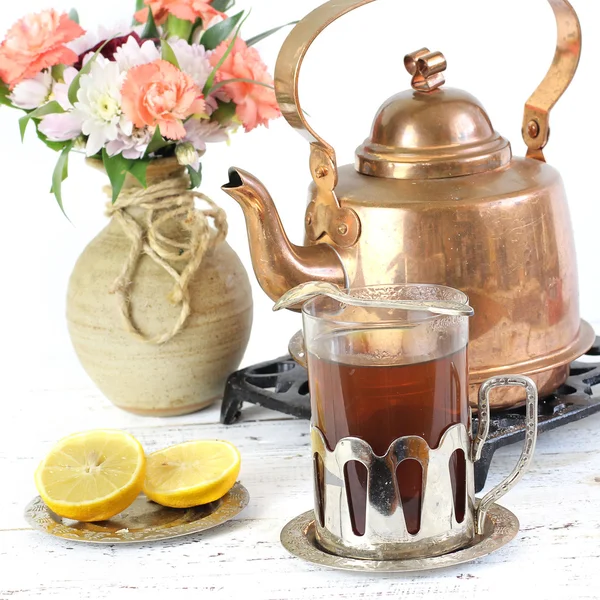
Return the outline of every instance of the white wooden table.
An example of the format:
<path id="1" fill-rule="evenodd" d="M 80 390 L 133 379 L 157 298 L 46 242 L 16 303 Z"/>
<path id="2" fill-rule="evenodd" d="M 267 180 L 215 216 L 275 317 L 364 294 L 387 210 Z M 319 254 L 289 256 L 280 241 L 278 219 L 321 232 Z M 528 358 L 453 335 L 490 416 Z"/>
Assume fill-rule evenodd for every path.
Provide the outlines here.
<path id="1" fill-rule="evenodd" d="M 600 598 L 600 414 L 540 436 L 532 471 L 501 502 L 517 514 L 523 529 L 514 541 L 493 555 L 464 566 L 413 576 L 368 576 L 316 568 L 287 554 L 279 542 L 280 531 L 287 521 L 311 507 L 312 498 L 308 424 L 253 406 L 245 406 L 241 423 L 223 427 L 219 422 L 219 406 L 182 418 L 158 419 L 136 417 L 116 409 L 84 379 L 75 386 L 38 379 L 11 390 L 3 390 L 0 429 L 0 599 L 43 598 L 51 599 L 124 598 L 206 598 L 295 600 L 385 598 L 473 598 L 593 600 Z M 33 473 L 38 461 L 59 437 L 75 431 L 101 427 L 124 428 L 136 435 L 148 451 L 186 440 L 201 438 L 225 438 L 239 446 L 243 461 L 240 478 L 251 494 L 249 506 L 238 518 L 212 531 L 166 542 L 125 546 L 90 546 L 59 540 L 29 528 L 22 516 L 25 505 L 34 497 Z M 518 444 L 496 452 L 488 485 L 495 483 L 511 469 L 520 451 Z"/>

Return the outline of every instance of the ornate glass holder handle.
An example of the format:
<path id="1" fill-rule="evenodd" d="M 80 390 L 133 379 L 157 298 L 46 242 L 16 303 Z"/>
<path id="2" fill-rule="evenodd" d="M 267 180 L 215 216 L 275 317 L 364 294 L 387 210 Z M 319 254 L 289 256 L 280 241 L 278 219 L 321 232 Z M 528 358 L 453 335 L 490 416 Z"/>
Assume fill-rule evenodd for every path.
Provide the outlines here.
<path id="1" fill-rule="evenodd" d="M 486 515 L 491 505 L 504 495 L 520 480 L 527 470 L 532 459 L 537 439 L 538 414 L 537 409 L 538 396 L 536 387 L 532 380 L 524 376 L 510 375 L 512 376 L 493 377 L 483 383 L 479 391 L 478 403 L 479 427 L 471 448 L 471 459 L 474 464 L 481 456 L 482 449 L 488 435 L 490 423 L 490 405 L 489 396 L 492 389 L 500 387 L 517 386 L 525 388 L 526 392 L 526 426 L 524 446 L 518 462 L 511 474 L 482 498 L 477 508 L 475 527 L 476 534 L 482 534 Z"/>

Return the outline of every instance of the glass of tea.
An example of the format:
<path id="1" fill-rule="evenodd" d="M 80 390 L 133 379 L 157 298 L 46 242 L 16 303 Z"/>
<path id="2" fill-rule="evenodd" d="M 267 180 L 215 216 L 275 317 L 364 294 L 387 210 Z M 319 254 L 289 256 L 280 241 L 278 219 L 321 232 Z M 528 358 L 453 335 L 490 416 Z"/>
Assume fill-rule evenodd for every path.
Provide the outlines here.
<path id="1" fill-rule="evenodd" d="M 516 376 L 489 381 L 480 395 L 480 434 L 473 440 L 468 394 L 468 317 L 460 314 L 440 314 L 430 309 L 436 302 L 469 305 L 464 293 L 444 286 L 408 284 L 374 286 L 349 290 L 355 304 L 319 294 L 303 304 L 302 313 L 312 412 L 312 432 L 315 479 L 315 506 L 317 537 L 326 550 L 349 556 L 379 559 L 438 555 L 466 545 L 475 537 L 478 520 L 474 495 L 473 462 L 488 431 L 489 391 L 497 385 L 520 385 L 528 390 L 530 422 L 537 418 L 535 385 L 528 379 Z M 514 473 L 521 476 L 530 457 L 523 457 Z"/>

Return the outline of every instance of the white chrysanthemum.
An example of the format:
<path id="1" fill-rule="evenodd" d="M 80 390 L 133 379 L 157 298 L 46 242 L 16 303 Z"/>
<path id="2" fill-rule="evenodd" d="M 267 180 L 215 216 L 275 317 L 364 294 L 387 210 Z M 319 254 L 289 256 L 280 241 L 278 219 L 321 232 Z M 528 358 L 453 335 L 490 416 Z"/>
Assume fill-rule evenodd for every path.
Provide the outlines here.
<path id="1" fill-rule="evenodd" d="M 203 46 L 196 44 L 189 45 L 185 40 L 177 39 L 169 42 L 177 59 L 180 69 L 185 73 L 192 77 L 192 78 L 201 91 L 213 69 L 209 59 L 211 52 L 207 51 Z"/>
<path id="2" fill-rule="evenodd" d="M 200 119 L 192 118 L 185 122 L 184 126 L 186 130 L 186 135 L 183 141 L 191 143 L 195 149 L 201 152 L 205 152 L 207 143 L 215 143 L 228 141 L 229 137 L 228 129 L 224 128 L 218 123 Z"/>
<path id="3" fill-rule="evenodd" d="M 126 35 L 132 32 L 132 26 L 124 21 L 108 27 L 102 25 L 96 30 L 87 30 L 85 34 L 74 40 L 66 44 L 66 47 L 74 51 L 78 56 L 83 54 L 103 41 Z"/>
<path id="4" fill-rule="evenodd" d="M 120 153 L 127 159 L 138 159 L 142 157 L 146 151 L 149 144 L 152 138 L 153 133 L 148 127 L 139 129 L 135 127 L 129 136 L 119 129 L 118 138 L 107 143 L 106 150 L 109 156 L 113 156 Z"/>
<path id="5" fill-rule="evenodd" d="M 153 62 L 161 58 L 161 56 L 154 42 L 149 40 L 146 41 L 140 46 L 134 37 L 129 37 L 125 44 L 119 47 L 114 55 L 114 59 L 117 63 L 121 71 L 127 71 L 133 67 Z"/>
<path id="6" fill-rule="evenodd" d="M 9 97 L 10 100 L 14 106 L 25 109 L 35 109 L 47 102 L 52 90 L 53 79 L 50 70 L 44 70 L 33 78 L 25 80 L 16 85 Z"/>
<path id="7" fill-rule="evenodd" d="M 82 75 L 75 105 L 74 116 L 81 119 L 83 135 L 89 136 L 86 146 L 86 156 L 92 156 L 99 152 L 106 143 L 117 139 L 120 130 L 126 135 L 131 135 L 133 128 L 133 123 L 122 114 L 121 100 L 122 102 L 121 89 L 126 73 L 121 73 L 117 63 L 98 56 L 91 67 L 90 74 Z"/>

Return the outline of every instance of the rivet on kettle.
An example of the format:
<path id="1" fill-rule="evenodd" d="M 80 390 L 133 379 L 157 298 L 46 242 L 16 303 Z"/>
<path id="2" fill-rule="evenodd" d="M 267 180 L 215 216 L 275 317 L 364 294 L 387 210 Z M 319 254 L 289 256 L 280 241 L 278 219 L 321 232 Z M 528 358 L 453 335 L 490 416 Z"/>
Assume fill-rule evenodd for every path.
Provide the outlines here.
<path id="1" fill-rule="evenodd" d="M 537 138 L 540 132 L 540 128 L 538 122 L 534 120 L 531 120 L 528 124 L 527 129 L 529 136 L 534 139 Z"/>

